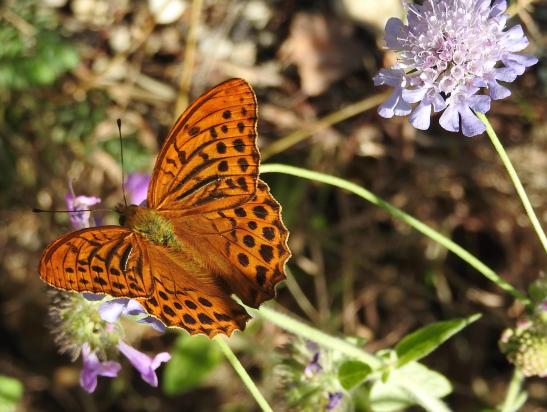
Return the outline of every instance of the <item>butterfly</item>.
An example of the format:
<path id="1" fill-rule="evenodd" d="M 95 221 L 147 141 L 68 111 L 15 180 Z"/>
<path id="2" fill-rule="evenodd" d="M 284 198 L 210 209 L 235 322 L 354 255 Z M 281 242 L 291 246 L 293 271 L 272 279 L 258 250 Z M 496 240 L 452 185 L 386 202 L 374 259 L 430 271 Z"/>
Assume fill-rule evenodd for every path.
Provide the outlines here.
<path id="1" fill-rule="evenodd" d="M 284 266 L 290 254 L 287 244 L 288 232 L 281 219 L 281 207 L 270 193 L 267 185 L 258 178 L 260 157 L 257 146 L 257 101 L 251 86 L 243 79 L 231 79 L 214 87 L 195 100 L 180 116 L 169 132 L 156 161 L 147 195 L 146 207 L 134 205 L 116 207 L 120 217 L 120 226 L 105 226 L 83 229 L 64 235 L 47 246 L 40 259 L 39 270 L 41 279 L 55 288 L 79 292 L 90 292 L 135 299 L 152 315 L 169 327 L 183 328 L 191 334 L 203 333 L 211 337 L 219 333 L 229 335 L 235 330 L 244 330 L 249 314 L 230 295 L 235 294 L 246 305 L 257 308 L 262 302 L 274 298 L 276 285 L 285 278 Z"/>

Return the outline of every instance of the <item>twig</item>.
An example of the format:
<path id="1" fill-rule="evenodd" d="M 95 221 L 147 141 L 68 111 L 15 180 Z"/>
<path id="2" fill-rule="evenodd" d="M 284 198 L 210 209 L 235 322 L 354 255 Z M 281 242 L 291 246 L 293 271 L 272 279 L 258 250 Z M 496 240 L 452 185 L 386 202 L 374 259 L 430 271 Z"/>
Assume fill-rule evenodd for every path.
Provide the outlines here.
<path id="1" fill-rule="evenodd" d="M 367 97 L 362 100 L 345 107 L 318 120 L 309 126 L 297 130 L 277 140 L 273 143 L 266 147 L 261 152 L 261 157 L 264 160 L 289 148 L 302 141 L 308 137 L 324 129 L 370 109 L 382 103 L 388 96 L 390 92 L 383 93 Z"/>
<path id="2" fill-rule="evenodd" d="M 195 54 L 197 38 L 197 32 L 200 21 L 203 4 L 203 0 L 193 0 L 192 6 L 190 26 L 188 32 L 182 71 L 179 83 L 179 92 L 175 107 L 175 118 L 188 106 L 191 83 L 195 61 Z"/>

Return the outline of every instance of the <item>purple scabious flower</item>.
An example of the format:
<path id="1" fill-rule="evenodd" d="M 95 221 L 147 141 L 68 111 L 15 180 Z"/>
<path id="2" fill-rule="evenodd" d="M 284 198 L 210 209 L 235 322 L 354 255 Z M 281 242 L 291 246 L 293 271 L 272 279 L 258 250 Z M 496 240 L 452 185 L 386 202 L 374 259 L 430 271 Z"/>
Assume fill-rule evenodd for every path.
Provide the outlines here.
<path id="1" fill-rule="evenodd" d="M 512 93 L 497 81 L 512 82 L 519 75 L 523 74 L 525 69 L 539 61 L 536 57 L 516 53 L 527 47 L 528 41 L 520 25 L 504 30 L 508 17 L 505 11 L 508 6 L 505 0 L 425 0 L 422 5 L 404 3 L 409 24 L 404 24 L 399 18 L 392 18 L 386 23 L 385 38 L 387 47 L 397 53 L 397 63 L 389 69 L 382 69 L 374 79 L 375 85 L 387 85 L 393 87 L 393 93 L 378 109 L 379 114 L 386 118 L 409 115 L 409 121 L 415 127 L 422 130 L 429 129 L 431 113 L 444 111 L 439 120 L 440 125 L 447 130 L 455 132 L 461 130 L 465 136 L 475 136 L 485 131 L 485 126 L 477 117 L 474 112 L 486 113 L 490 108 L 491 100 L 503 99 Z"/>
<path id="2" fill-rule="evenodd" d="M 126 190 L 130 200 L 131 204 L 141 205 L 141 203 L 145 202 L 147 197 L 148 186 L 151 178 L 150 175 L 142 173 L 135 172 L 129 174 L 124 186 Z"/>

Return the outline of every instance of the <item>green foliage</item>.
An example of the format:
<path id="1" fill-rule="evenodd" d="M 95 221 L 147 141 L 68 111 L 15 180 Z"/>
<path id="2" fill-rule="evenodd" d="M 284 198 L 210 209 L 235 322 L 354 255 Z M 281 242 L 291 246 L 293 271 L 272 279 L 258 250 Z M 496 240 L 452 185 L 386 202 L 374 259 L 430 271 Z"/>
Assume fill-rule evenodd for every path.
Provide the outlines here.
<path id="1" fill-rule="evenodd" d="M 362 362 L 353 360 L 349 360 L 342 363 L 339 368 L 338 373 L 338 378 L 341 384 L 346 390 L 350 390 L 364 382 L 364 380 L 368 377 L 372 370 L 368 365 Z"/>
<path id="2" fill-rule="evenodd" d="M 25 1 L 13 2 L 7 12 L 11 18 L 5 19 L 0 27 L 0 76 L 0 89 L 24 89 L 34 86 L 50 85 L 61 75 L 77 66 L 79 62 L 79 56 L 73 46 L 54 29 L 57 23 L 54 15 L 41 8 L 37 2 Z"/>
<path id="3" fill-rule="evenodd" d="M 21 400 L 23 395 L 24 388 L 21 382 L 14 378 L 3 375 L 0 375 L 0 412 L 8 412 L 15 411 L 17 406 Z"/>
<path id="4" fill-rule="evenodd" d="M 403 338 L 396 346 L 395 350 L 398 356 L 397 365 L 400 367 L 410 362 L 418 360 L 426 356 L 455 334 L 471 323 L 480 318 L 481 314 L 476 314 L 467 318 L 461 319 L 457 319 L 434 323 L 419 329 Z"/>
<path id="5" fill-rule="evenodd" d="M 181 334 L 176 341 L 171 360 L 167 364 L 165 368 L 162 380 L 162 388 L 165 393 L 169 395 L 174 395 L 186 392 L 198 386 L 208 375 L 222 361 L 222 354 L 216 345 L 211 340 L 204 336 L 194 336 L 190 337 Z"/>
<path id="6" fill-rule="evenodd" d="M 150 161 L 152 154 L 147 148 L 140 144 L 136 138 L 124 137 L 123 144 L 124 156 L 124 160 L 126 171 L 129 172 L 144 170 L 148 170 L 150 165 Z M 120 159 L 120 144 L 118 136 L 116 136 L 106 141 L 103 146 L 104 150 L 110 154 L 115 159 Z"/>
<path id="7" fill-rule="evenodd" d="M 399 369 L 392 371 L 386 381 L 378 380 L 372 385 L 369 395 L 369 399 L 370 409 L 374 412 L 391 412 L 398 411 L 413 405 L 419 405 L 430 411 L 440 412 L 448 410 L 439 399 L 449 394 L 452 389 L 450 382 L 442 375 L 429 369 L 421 364 L 413 362 L 406 365 Z"/>

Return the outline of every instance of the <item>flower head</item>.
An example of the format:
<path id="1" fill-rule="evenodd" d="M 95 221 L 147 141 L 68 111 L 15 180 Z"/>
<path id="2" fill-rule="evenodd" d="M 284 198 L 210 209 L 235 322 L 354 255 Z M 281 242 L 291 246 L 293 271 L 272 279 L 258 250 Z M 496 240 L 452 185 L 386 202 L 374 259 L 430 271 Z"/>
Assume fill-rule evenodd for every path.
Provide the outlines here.
<path id="1" fill-rule="evenodd" d="M 80 378 L 80 383 L 83 389 L 90 393 L 96 389 L 98 376 L 116 377 L 121 367 L 117 361 L 108 360 L 122 352 L 139 372 L 144 380 L 152 386 L 157 386 L 158 382 L 155 371 L 163 362 L 167 362 L 170 358 L 169 353 L 163 352 L 151 357 L 130 346 L 123 340 L 124 334 L 124 329 L 120 319 L 121 315 L 138 316 L 144 313 L 142 306 L 135 300 L 125 299 L 108 299 L 103 295 L 56 292 L 50 312 L 52 323 L 52 331 L 61 352 L 68 352 L 75 361 L 81 353 L 83 365 Z M 156 324 L 142 320 L 155 328 Z"/>
<path id="2" fill-rule="evenodd" d="M 525 319 L 518 322 L 515 328 L 505 330 L 499 343 L 501 351 L 507 356 L 508 360 L 516 366 L 524 375 L 528 377 L 532 376 L 547 377 L 547 319 L 540 314 L 529 319 Z"/>
<path id="3" fill-rule="evenodd" d="M 350 410 L 348 397 L 344 398 L 345 391 L 338 380 L 338 370 L 341 363 L 344 359 L 340 354 L 328 349 L 323 348 L 313 342 L 295 338 L 285 348 L 282 355 L 281 361 L 276 370 L 283 387 L 282 393 L 285 401 L 288 405 L 287 409 L 303 411 L 343 411 Z"/>
<path id="4" fill-rule="evenodd" d="M 387 84 L 395 89 L 389 99 L 379 107 L 379 115 L 386 117 L 410 115 L 409 120 L 414 127 L 424 130 L 430 127 L 430 113 L 444 111 L 439 120 L 440 125 L 447 130 L 456 132 L 461 129 L 465 136 L 477 135 L 485 131 L 485 126 L 472 111 L 486 113 L 490 108 L 490 101 L 510 96 L 510 91 L 497 81 L 511 82 L 527 68 L 538 61 L 536 57 L 516 54 L 529 44 L 520 25 L 505 31 L 507 16 L 505 12 L 507 5 L 504 0 L 425 0 L 422 5 L 405 3 L 408 20 L 406 26 L 399 18 L 392 18 L 386 23 L 385 36 L 387 47 L 395 51 L 398 57 L 397 63 L 389 69 L 383 69 L 373 78 L 376 85 Z"/>
<path id="5" fill-rule="evenodd" d="M 130 200 L 131 204 L 141 205 L 146 200 L 147 196 L 147 192 L 151 177 L 149 175 L 142 173 L 135 172 L 129 174 L 127 180 L 124 185 Z"/>

